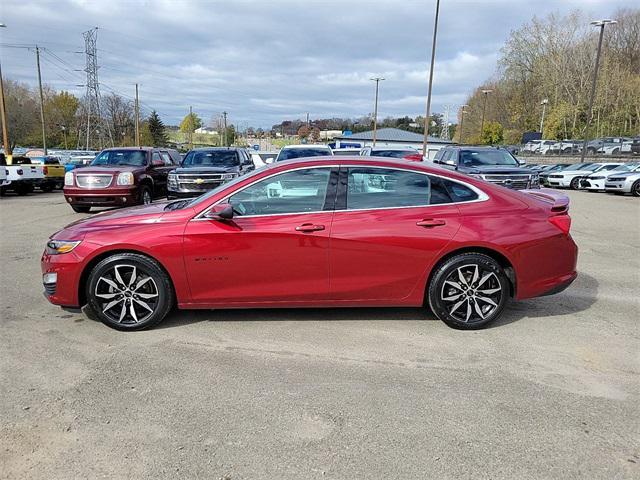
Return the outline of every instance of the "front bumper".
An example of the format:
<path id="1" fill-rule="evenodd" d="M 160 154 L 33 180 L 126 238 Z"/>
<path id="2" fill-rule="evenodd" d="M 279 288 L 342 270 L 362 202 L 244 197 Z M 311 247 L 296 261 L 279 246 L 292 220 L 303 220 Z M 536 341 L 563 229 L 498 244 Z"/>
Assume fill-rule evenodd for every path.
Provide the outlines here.
<path id="1" fill-rule="evenodd" d="M 605 179 L 598 179 L 596 180 L 584 178 L 580 182 L 580 188 L 588 190 L 605 190 Z"/>
<path id="2" fill-rule="evenodd" d="M 64 192 L 65 200 L 71 205 L 101 207 L 124 206 L 135 205 L 139 203 L 139 191 L 136 185 L 132 187 L 124 187 L 97 189 L 74 188 L 64 187 Z"/>
<path id="3" fill-rule="evenodd" d="M 561 178 L 548 178 L 547 181 L 548 185 L 552 187 L 556 187 L 567 188 L 570 186 L 571 179 Z"/>
<path id="4" fill-rule="evenodd" d="M 79 293 L 78 291 L 79 279 L 82 269 L 82 257 L 77 254 L 75 250 L 81 247 L 81 244 L 69 253 L 58 255 L 50 255 L 44 252 L 41 258 L 41 267 L 43 278 L 44 295 L 47 300 L 53 304 L 65 307 L 79 307 Z M 56 277 L 54 282 L 51 277 Z"/>
<path id="5" fill-rule="evenodd" d="M 604 183 L 604 188 L 606 192 L 611 192 L 630 193 L 631 191 L 632 182 L 625 182 L 627 181 L 622 182 L 618 181 L 619 182 L 612 182 L 608 181 Z"/>

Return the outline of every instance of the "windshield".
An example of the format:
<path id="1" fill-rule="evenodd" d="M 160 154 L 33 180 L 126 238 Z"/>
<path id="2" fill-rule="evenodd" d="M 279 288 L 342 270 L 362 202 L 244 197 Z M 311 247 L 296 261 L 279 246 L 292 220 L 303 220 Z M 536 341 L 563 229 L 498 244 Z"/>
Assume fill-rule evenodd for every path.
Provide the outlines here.
<path id="1" fill-rule="evenodd" d="M 403 158 L 408 155 L 414 155 L 418 153 L 417 151 L 407 150 L 376 150 L 371 150 L 371 156 L 385 157 L 396 158 Z"/>
<path id="2" fill-rule="evenodd" d="M 276 161 L 280 161 L 299 158 L 305 157 L 328 156 L 332 154 L 331 150 L 323 148 L 292 148 L 286 149 L 286 148 L 281 150 L 277 157 Z"/>
<path id="3" fill-rule="evenodd" d="M 461 150 L 459 165 L 468 167 L 494 165 L 513 166 L 519 166 L 519 164 L 515 158 L 508 152 L 503 150 Z"/>
<path id="4" fill-rule="evenodd" d="M 101 153 L 91 162 L 90 166 L 114 166 L 118 165 L 137 166 L 144 166 L 147 164 L 146 157 L 146 152 L 142 150 L 108 150 Z"/>
<path id="5" fill-rule="evenodd" d="M 203 151 L 191 151 L 187 154 L 182 163 L 182 167 L 192 167 L 197 166 L 212 167 L 231 167 L 240 165 L 240 161 L 236 152 L 232 150 L 205 150 Z"/>

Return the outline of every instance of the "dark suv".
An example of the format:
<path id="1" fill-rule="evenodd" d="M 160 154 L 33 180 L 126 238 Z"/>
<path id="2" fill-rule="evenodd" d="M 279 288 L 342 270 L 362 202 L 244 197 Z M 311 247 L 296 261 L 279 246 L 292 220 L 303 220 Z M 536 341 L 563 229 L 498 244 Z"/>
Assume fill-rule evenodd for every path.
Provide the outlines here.
<path id="1" fill-rule="evenodd" d="M 508 151 L 502 148 L 488 147 L 451 146 L 440 149 L 434 158 L 434 162 L 446 168 L 452 169 L 508 188 L 517 189 L 539 188 L 539 180 L 538 173 L 529 169 L 521 167 L 517 159 Z"/>
<path id="2" fill-rule="evenodd" d="M 205 192 L 246 173 L 255 169 L 254 163 L 246 150 L 242 148 L 217 147 L 215 148 L 199 148 L 189 151 L 179 167 L 170 173 L 168 179 L 168 199 L 200 196 Z"/>
<path id="3" fill-rule="evenodd" d="M 104 150 L 86 167 L 70 171 L 65 174 L 64 196 L 74 211 L 86 213 L 93 207 L 125 206 L 151 203 L 153 198 L 166 195 L 167 189 L 167 174 L 180 164 L 180 155 L 176 150 L 147 147 L 129 147 L 125 148 L 112 148 Z"/>

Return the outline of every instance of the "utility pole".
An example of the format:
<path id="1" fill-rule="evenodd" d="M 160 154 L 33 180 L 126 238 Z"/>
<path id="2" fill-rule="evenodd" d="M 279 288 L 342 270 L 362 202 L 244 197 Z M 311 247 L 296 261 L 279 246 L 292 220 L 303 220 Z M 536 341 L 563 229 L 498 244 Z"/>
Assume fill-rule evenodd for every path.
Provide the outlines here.
<path id="1" fill-rule="evenodd" d="M 462 105 L 461 106 L 461 117 L 460 126 L 459 143 L 463 145 L 463 126 L 464 118 L 465 112 L 466 114 L 465 108 L 469 106 L 470 105 L 464 104 Z"/>
<path id="2" fill-rule="evenodd" d="M 3 144 L 5 156 L 7 157 L 12 154 L 8 134 L 7 119 L 5 107 L 5 101 L 3 81 L 2 77 L 1 66 L 0 67 L 0 115 L 2 123 Z"/>
<path id="3" fill-rule="evenodd" d="M 137 147 L 140 147 L 140 135 L 139 122 L 140 118 L 139 111 L 139 100 L 138 89 L 138 85 L 136 82 L 135 87 L 135 142 Z"/>
<path id="4" fill-rule="evenodd" d="M 40 51 L 37 45 L 35 47 L 38 78 L 39 87 L 40 105 L 40 115 L 41 119 L 42 133 L 43 147 L 44 155 L 48 154 L 47 148 L 46 137 L 45 117 L 44 112 L 44 101 L 42 83 L 41 75 L 40 58 Z"/>
<path id="5" fill-rule="evenodd" d="M 429 81 L 428 92 L 426 109 L 426 113 L 424 121 L 423 155 L 423 159 L 427 156 L 428 134 L 431 110 L 431 98 L 434 68 L 436 47 L 437 33 L 439 13 L 440 0 L 436 0 L 436 10 L 435 15 L 433 36 L 432 45 Z"/>
<path id="6" fill-rule="evenodd" d="M 189 149 L 192 150 L 193 148 L 193 134 L 195 125 L 193 119 L 192 105 L 189 108 Z"/>
<path id="7" fill-rule="evenodd" d="M 378 100 L 379 86 L 379 82 L 386 79 L 382 77 L 374 77 L 369 80 L 375 81 L 376 85 L 375 90 L 374 115 L 373 138 L 372 145 L 375 147 L 376 143 L 377 133 L 377 122 Z"/>
<path id="8" fill-rule="evenodd" d="M 543 109 L 542 108 L 542 113 L 540 125 L 540 132 L 543 139 L 544 137 L 543 128 L 545 115 L 546 107 L 548 103 L 548 99 L 546 98 L 542 100 L 540 104 L 542 105 Z"/>
<path id="9" fill-rule="evenodd" d="M 587 123 L 585 129 L 584 140 L 581 155 L 581 163 L 585 162 L 585 157 L 589 135 L 588 136 L 591 123 L 592 111 L 596 88 L 598 69 L 605 26 L 608 24 L 614 25 L 618 21 L 607 19 L 592 21 L 590 25 L 600 27 L 599 39 L 598 44 L 594 70 L 591 90 L 587 118 Z"/>
<path id="10" fill-rule="evenodd" d="M 227 114 L 229 114 L 225 111 L 223 111 L 224 125 L 223 123 L 224 133 L 224 146 L 227 147 Z"/>
<path id="11" fill-rule="evenodd" d="M 483 88 L 482 93 L 484 96 L 483 108 L 480 132 L 480 139 L 482 139 L 483 131 L 485 116 L 486 107 L 488 94 L 494 91 L 490 89 L 484 89 Z"/>

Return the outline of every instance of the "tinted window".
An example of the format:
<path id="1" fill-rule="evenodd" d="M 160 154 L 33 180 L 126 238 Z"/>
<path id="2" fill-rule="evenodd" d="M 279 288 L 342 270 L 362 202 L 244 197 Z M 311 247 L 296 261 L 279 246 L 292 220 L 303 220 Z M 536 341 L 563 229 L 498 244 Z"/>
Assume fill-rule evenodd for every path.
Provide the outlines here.
<path id="1" fill-rule="evenodd" d="M 330 149 L 318 148 L 292 148 L 288 149 L 282 149 L 278 155 L 276 160 L 279 161 L 305 157 L 330 156 L 332 153 Z"/>
<path id="2" fill-rule="evenodd" d="M 152 162 L 157 162 L 159 161 L 164 163 L 164 162 L 160 156 L 161 155 L 157 152 L 153 152 L 152 157 Z"/>
<path id="3" fill-rule="evenodd" d="M 451 201 L 439 178 L 419 173 L 399 170 L 376 168 L 350 168 L 348 176 L 347 209 L 363 209 L 420 206 L 447 203 Z"/>
<path id="4" fill-rule="evenodd" d="M 210 166 L 229 167 L 238 166 L 240 162 L 236 151 L 220 150 L 207 150 L 201 151 L 191 150 L 186 156 L 183 162 L 183 166 Z"/>
<path id="5" fill-rule="evenodd" d="M 387 150 L 377 149 L 372 151 L 371 155 L 374 156 L 384 157 L 397 158 L 403 158 L 408 155 L 413 155 L 418 153 L 417 151 L 407 150 Z"/>
<path id="6" fill-rule="evenodd" d="M 488 149 L 486 150 L 461 150 L 459 156 L 459 166 L 469 167 L 490 165 L 520 166 L 516 160 L 511 154 L 503 150 L 498 150 Z"/>
<path id="7" fill-rule="evenodd" d="M 311 168 L 288 172 L 273 176 L 258 182 L 229 197 L 228 202 L 232 204 L 236 212 L 240 215 L 263 215 L 293 213 L 315 212 L 323 210 L 331 168 Z"/>
<path id="8" fill-rule="evenodd" d="M 165 165 L 168 166 L 173 166 L 173 162 L 172 162 L 171 158 L 167 152 L 161 152 L 160 154 Z"/>
<path id="9" fill-rule="evenodd" d="M 114 165 L 144 166 L 147 163 L 146 158 L 146 152 L 143 150 L 108 150 L 101 153 L 91 162 L 91 166 Z"/>
<path id="10" fill-rule="evenodd" d="M 441 183 L 445 186 L 451 198 L 455 202 L 461 202 L 472 201 L 478 199 L 478 194 L 474 191 L 468 187 L 462 184 L 452 181 L 445 179 L 441 179 Z"/>

